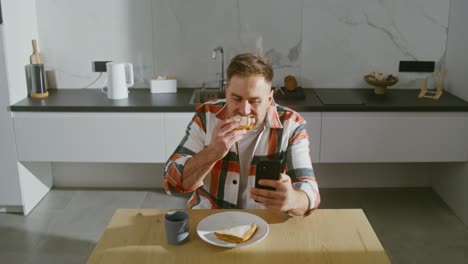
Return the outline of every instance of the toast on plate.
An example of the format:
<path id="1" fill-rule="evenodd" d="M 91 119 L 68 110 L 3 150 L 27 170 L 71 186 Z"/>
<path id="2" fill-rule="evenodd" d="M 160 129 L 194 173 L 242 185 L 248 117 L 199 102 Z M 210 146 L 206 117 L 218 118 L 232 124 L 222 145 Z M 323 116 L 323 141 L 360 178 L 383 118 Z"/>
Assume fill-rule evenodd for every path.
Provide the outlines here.
<path id="1" fill-rule="evenodd" d="M 216 231 L 214 233 L 217 238 L 224 241 L 232 243 L 242 243 L 247 241 L 254 235 L 258 228 L 256 224 L 252 222 L 252 224 L 243 225 L 234 227 L 227 229 Z"/>

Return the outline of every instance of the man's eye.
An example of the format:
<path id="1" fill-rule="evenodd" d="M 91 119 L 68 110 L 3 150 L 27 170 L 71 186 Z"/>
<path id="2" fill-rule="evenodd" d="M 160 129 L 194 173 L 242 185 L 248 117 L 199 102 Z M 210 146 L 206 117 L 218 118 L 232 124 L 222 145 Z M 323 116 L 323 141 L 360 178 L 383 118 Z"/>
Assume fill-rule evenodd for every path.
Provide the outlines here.
<path id="1" fill-rule="evenodd" d="M 235 101 L 241 101 L 241 98 L 234 98 Z"/>
<path id="2" fill-rule="evenodd" d="M 257 104 L 261 103 L 261 100 L 252 100 L 251 99 L 250 104 Z"/>

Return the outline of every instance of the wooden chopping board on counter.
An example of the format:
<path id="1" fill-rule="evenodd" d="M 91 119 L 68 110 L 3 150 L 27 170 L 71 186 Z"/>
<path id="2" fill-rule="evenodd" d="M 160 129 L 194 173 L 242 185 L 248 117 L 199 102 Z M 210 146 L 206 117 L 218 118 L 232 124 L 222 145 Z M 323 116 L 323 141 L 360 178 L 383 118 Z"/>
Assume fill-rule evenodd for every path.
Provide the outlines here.
<path id="1" fill-rule="evenodd" d="M 44 60 L 42 55 L 43 54 L 39 53 L 37 46 L 37 42 L 34 38 L 32 41 L 33 53 L 30 57 L 30 63 L 33 64 L 44 64 Z"/>

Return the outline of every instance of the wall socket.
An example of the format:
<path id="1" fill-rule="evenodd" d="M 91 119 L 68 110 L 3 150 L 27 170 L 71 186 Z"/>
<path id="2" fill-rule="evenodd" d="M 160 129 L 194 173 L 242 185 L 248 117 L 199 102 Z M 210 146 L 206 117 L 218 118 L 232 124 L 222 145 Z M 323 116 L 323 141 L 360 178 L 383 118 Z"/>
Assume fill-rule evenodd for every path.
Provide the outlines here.
<path id="1" fill-rule="evenodd" d="M 111 62 L 109 61 L 93 61 L 92 68 L 93 72 L 107 72 L 106 63 Z"/>
<path id="2" fill-rule="evenodd" d="M 434 72 L 435 68 L 435 61 L 400 61 L 399 66 L 399 72 L 421 72 L 430 73 Z"/>

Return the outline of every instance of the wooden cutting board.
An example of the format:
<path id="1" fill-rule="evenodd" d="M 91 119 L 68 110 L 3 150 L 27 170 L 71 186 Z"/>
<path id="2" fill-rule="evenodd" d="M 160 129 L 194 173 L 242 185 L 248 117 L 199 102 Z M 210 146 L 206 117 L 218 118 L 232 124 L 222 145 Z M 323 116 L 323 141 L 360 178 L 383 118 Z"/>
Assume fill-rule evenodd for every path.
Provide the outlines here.
<path id="1" fill-rule="evenodd" d="M 30 57 L 30 63 L 33 64 L 43 64 L 44 62 L 43 57 L 41 53 L 39 53 L 37 46 L 37 42 L 34 38 L 32 41 L 33 50 L 33 54 Z"/>
<path id="2" fill-rule="evenodd" d="M 30 57 L 30 63 L 33 64 L 44 64 L 44 61 L 43 56 L 41 53 L 40 54 L 37 46 L 37 42 L 34 38 L 32 41 L 33 53 Z M 49 83 L 46 72 L 44 72 L 45 74 L 44 78 L 45 80 L 45 85 L 47 91 L 49 88 Z"/>

